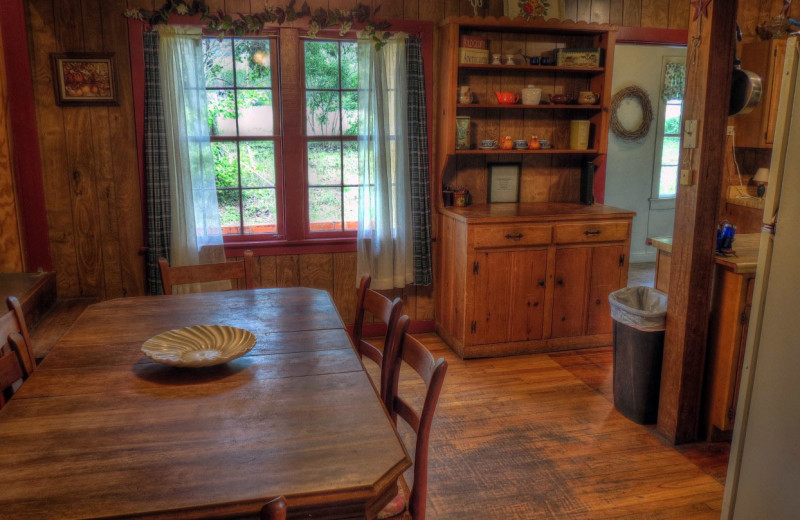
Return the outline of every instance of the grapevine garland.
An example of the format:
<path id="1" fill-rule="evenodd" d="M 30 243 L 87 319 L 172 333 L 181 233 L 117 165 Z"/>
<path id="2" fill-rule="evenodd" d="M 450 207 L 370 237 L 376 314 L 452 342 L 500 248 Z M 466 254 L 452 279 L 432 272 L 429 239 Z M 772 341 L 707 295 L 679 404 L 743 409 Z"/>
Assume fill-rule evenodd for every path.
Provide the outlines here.
<path id="1" fill-rule="evenodd" d="M 203 0 L 167 0 L 162 7 L 153 11 L 145 9 L 129 9 L 124 12 L 124 17 L 146 21 L 152 26 L 167 23 L 171 14 L 186 15 L 200 15 L 200 19 L 208 30 L 222 34 L 230 33 L 237 36 L 262 31 L 267 24 L 275 24 L 279 25 L 305 18 L 309 20 L 308 36 L 314 37 L 320 30 L 338 26 L 340 36 L 346 34 L 355 23 L 365 24 L 364 33 L 374 41 L 379 48 L 390 35 L 385 31 L 390 25 L 385 21 L 377 22 L 371 18 L 379 11 L 380 5 L 373 10 L 369 6 L 358 3 L 350 10 L 317 8 L 313 13 L 305 0 L 299 9 L 295 8 L 296 0 L 290 0 L 285 7 L 274 6 L 266 4 L 263 11 L 249 14 L 237 13 L 236 17 L 220 10 L 213 14 Z"/>
<path id="2" fill-rule="evenodd" d="M 625 141 L 637 141 L 645 137 L 648 133 L 653 117 L 652 107 L 647 92 L 639 86 L 631 86 L 622 89 L 615 94 L 612 98 L 611 105 L 611 129 L 614 134 Z M 638 100 L 641 106 L 642 112 L 642 121 L 638 128 L 633 130 L 629 130 L 622 125 L 617 116 L 618 109 L 622 102 L 628 98 L 632 98 Z"/>

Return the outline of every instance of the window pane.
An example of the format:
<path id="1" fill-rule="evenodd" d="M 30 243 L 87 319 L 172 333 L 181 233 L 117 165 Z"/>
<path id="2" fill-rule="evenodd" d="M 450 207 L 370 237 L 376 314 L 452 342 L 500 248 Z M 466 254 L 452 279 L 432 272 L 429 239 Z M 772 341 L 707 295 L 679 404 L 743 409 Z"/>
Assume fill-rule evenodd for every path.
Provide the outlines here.
<path id="1" fill-rule="evenodd" d="M 209 125 L 209 131 L 211 136 L 236 136 L 235 99 L 235 95 L 233 90 L 209 90 L 207 94 Z"/>
<path id="2" fill-rule="evenodd" d="M 272 92 L 269 90 L 238 90 L 239 136 L 267 136 L 273 134 L 273 123 Z"/>
<path id="3" fill-rule="evenodd" d="M 203 38 L 204 64 L 204 69 L 207 88 L 218 87 L 234 87 L 233 74 L 233 64 L 230 39 L 217 40 L 216 38 L 207 39 Z"/>
<path id="4" fill-rule="evenodd" d="M 335 91 L 315 91 L 306 93 L 306 111 L 307 127 L 306 131 L 308 136 L 323 136 L 340 135 L 340 119 L 339 92 Z"/>
<path id="5" fill-rule="evenodd" d="M 341 47 L 341 79 L 342 83 L 341 88 L 346 89 L 356 89 L 358 86 L 358 71 L 357 44 L 354 42 L 342 42 Z"/>
<path id="6" fill-rule="evenodd" d="M 344 208 L 345 230 L 352 231 L 357 231 L 358 227 L 358 196 L 359 188 L 355 187 L 345 187 L 343 191 L 344 193 Z"/>
<path id="7" fill-rule="evenodd" d="M 308 181 L 309 185 L 333 185 L 337 186 L 341 184 L 341 145 L 339 141 L 308 142 Z"/>
<path id="8" fill-rule="evenodd" d="M 336 231 L 341 230 L 342 207 L 341 200 L 341 188 L 309 188 L 309 212 L 311 231 Z"/>
<path id="9" fill-rule="evenodd" d="M 675 165 L 679 164 L 680 144 L 680 137 L 665 137 L 663 143 L 662 156 L 661 163 L 664 165 Z"/>
<path id="10" fill-rule="evenodd" d="M 276 183 L 274 141 L 241 141 L 240 146 L 241 181 L 243 187 L 275 187 Z"/>
<path id="11" fill-rule="evenodd" d="M 359 185 L 358 157 L 358 143 L 355 141 L 346 141 L 342 143 L 343 147 L 343 184 L 348 185 Z"/>
<path id="12" fill-rule="evenodd" d="M 681 101 L 672 100 L 667 102 L 665 113 L 665 126 L 664 128 L 665 134 L 680 134 L 680 124 L 682 105 Z"/>
<path id="13" fill-rule="evenodd" d="M 263 87 L 267 88 L 271 87 L 270 46 L 269 40 L 263 39 L 237 39 L 234 45 L 236 60 L 236 84 L 238 88 L 249 87 Z"/>
<path id="14" fill-rule="evenodd" d="M 277 219 L 277 213 L 276 194 L 274 189 L 249 189 L 242 190 L 243 196 L 243 210 L 245 233 L 272 233 L 276 232 Z"/>
<path id="15" fill-rule="evenodd" d="M 236 143 L 232 142 L 213 142 L 211 145 L 215 164 L 216 180 L 216 184 L 217 188 L 223 188 L 238 187 L 238 160 Z"/>
<path id="16" fill-rule="evenodd" d="M 677 187 L 677 182 L 678 166 L 662 166 L 660 174 L 659 193 L 659 197 L 673 197 L 676 195 Z"/>
<path id="17" fill-rule="evenodd" d="M 241 233 L 240 222 L 240 195 L 237 189 L 231 190 L 217 190 L 218 201 L 220 217 L 220 222 L 223 229 L 223 234 L 237 234 Z"/>
<path id="18" fill-rule="evenodd" d="M 305 65 L 306 87 L 310 89 L 334 89 L 339 88 L 339 54 L 337 42 L 305 42 Z"/>
<path id="19" fill-rule="evenodd" d="M 354 91 L 352 92 L 342 92 L 342 135 L 353 136 L 357 135 L 358 129 L 358 93 Z"/>

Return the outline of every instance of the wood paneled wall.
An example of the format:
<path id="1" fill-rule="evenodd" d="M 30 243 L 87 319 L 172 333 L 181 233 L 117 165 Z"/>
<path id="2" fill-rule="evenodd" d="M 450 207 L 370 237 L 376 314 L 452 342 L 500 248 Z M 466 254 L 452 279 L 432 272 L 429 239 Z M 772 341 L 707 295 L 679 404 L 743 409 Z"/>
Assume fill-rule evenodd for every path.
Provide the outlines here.
<path id="1" fill-rule="evenodd" d="M 13 169 L 11 124 L 9 110 L 9 102 L 2 35 L 0 33 L 0 272 L 21 272 L 23 268 L 22 249 L 15 186 L 13 175 Z"/>
<path id="2" fill-rule="evenodd" d="M 144 294 L 143 257 L 138 253 L 143 239 L 126 19 L 121 15 L 126 8 L 153 8 L 162 5 L 161 0 L 28 0 L 27 5 L 32 44 L 33 85 L 39 129 L 51 253 L 58 276 L 58 290 L 61 297 L 81 296 L 106 298 Z M 99 108 L 59 107 L 54 104 L 50 52 L 101 51 L 114 53 L 119 74 L 120 106 Z M 259 259 L 263 285 L 308 285 L 330 289 L 346 320 L 355 302 L 355 254 L 339 254 L 263 257 Z M 565 0 L 566 18 L 594 22 L 667 28 L 684 28 L 688 26 L 689 0 Z M 473 14 L 469 0 L 372 0 L 373 7 L 380 5 L 379 17 L 435 21 L 451 15 Z M 401 291 L 412 319 L 424 320 L 434 317 L 431 290 L 411 288 Z M 233 13 L 246 13 L 263 8 L 262 0 L 207 0 L 212 9 L 221 8 Z M 352 0 L 308 0 L 310 7 L 351 7 Z M 503 3 L 499 0 L 484 0 L 483 15 L 502 15 Z"/>

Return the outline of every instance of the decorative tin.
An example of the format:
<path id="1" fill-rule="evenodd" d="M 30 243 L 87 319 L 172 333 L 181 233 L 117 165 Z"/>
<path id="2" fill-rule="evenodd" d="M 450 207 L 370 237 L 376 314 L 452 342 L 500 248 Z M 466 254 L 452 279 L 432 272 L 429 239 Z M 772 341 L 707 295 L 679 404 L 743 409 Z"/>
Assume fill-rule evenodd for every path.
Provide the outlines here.
<path id="1" fill-rule="evenodd" d="M 456 141 L 455 150 L 465 150 L 470 149 L 471 144 L 471 140 L 470 117 L 466 116 L 456 116 Z"/>
<path id="2" fill-rule="evenodd" d="M 572 67 L 601 67 L 601 48 L 588 48 L 584 49 L 572 48 L 562 48 L 554 50 L 555 58 L 555 63 L 557 66 Z"/>

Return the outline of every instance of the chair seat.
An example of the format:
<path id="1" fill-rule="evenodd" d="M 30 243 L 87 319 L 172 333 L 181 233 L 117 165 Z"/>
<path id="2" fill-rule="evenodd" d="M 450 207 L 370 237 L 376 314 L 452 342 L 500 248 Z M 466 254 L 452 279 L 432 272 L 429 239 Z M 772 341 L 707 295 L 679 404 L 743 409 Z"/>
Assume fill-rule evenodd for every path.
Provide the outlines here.
<path id="1" fill-rule="evenodd" d="M 410 492 L 404 478 L 401 476 L 398 480 L 398 494 L 378 513 L 377 520 L 389 520 L 410 519 L 411 517 L 408 511 L 408 497 Z"/>

